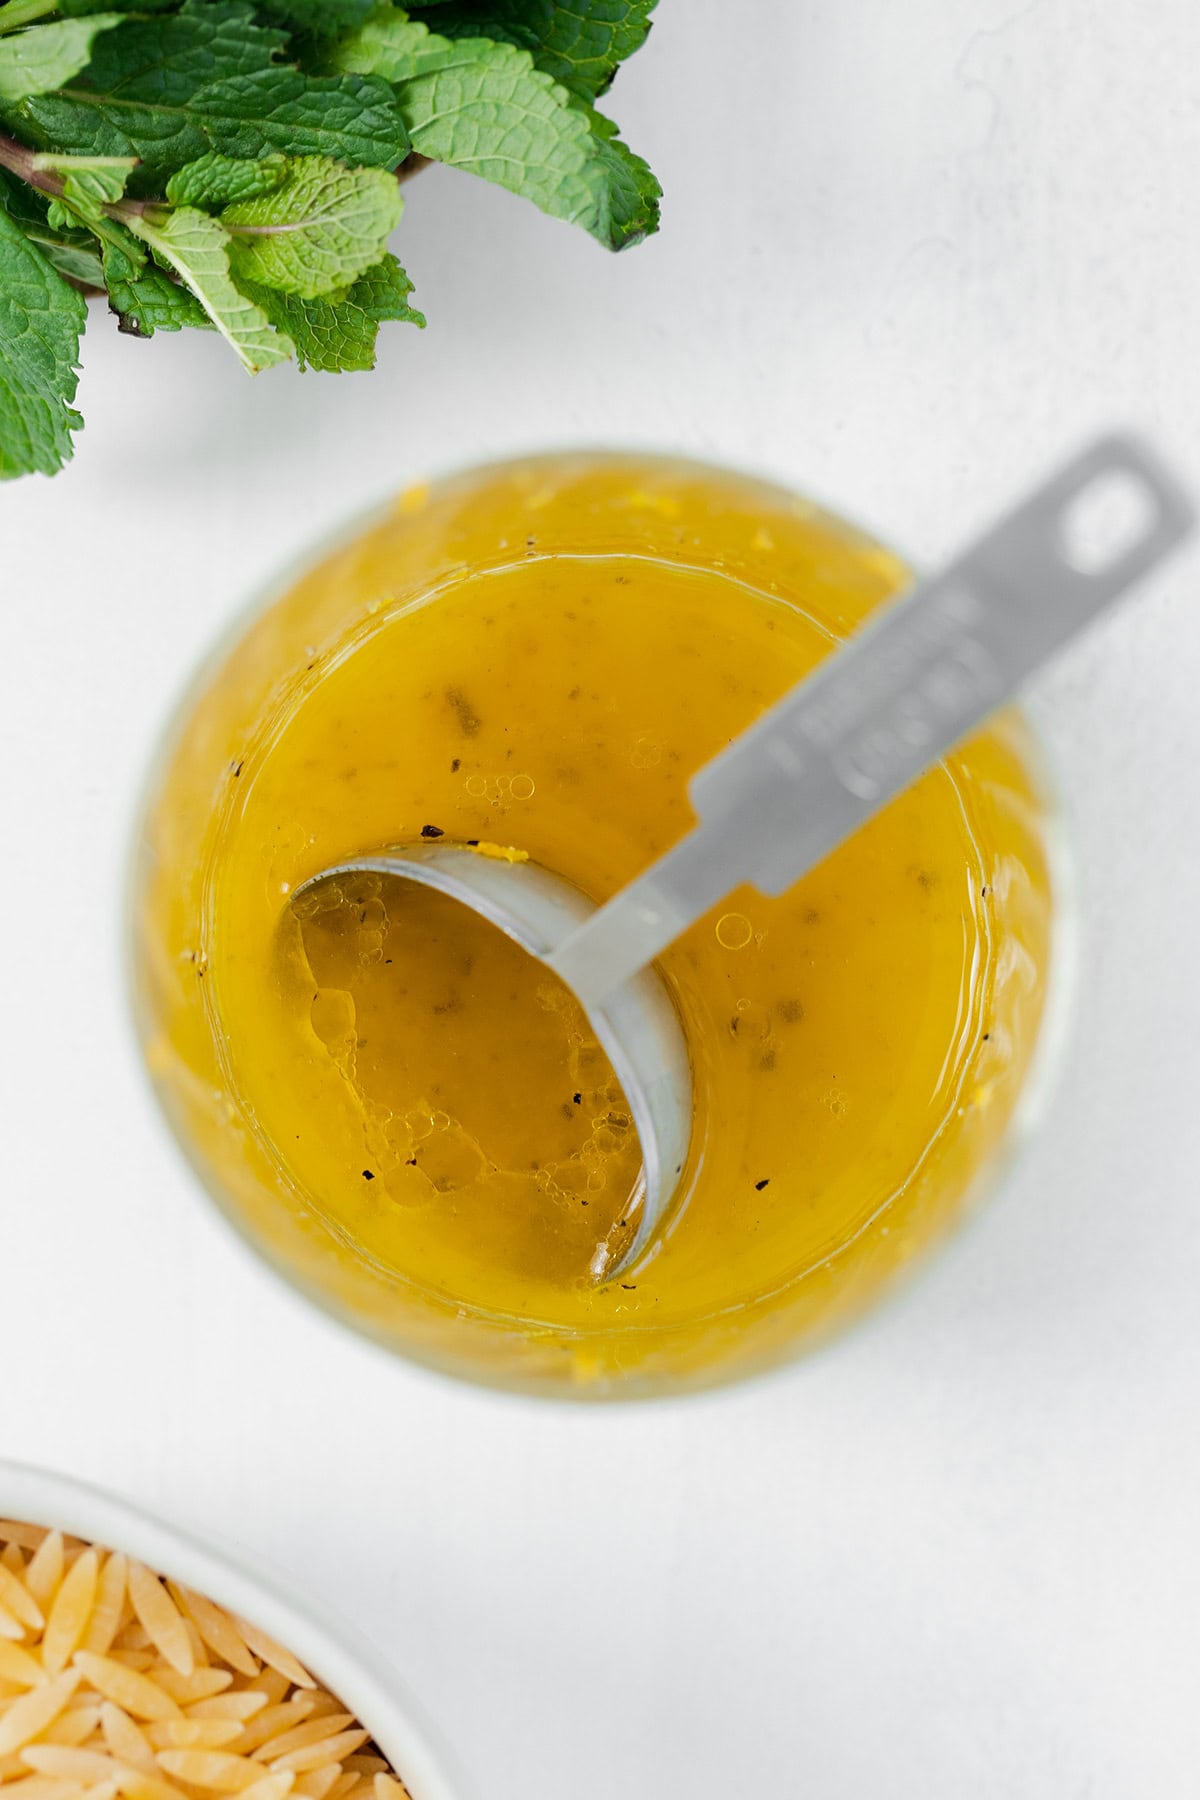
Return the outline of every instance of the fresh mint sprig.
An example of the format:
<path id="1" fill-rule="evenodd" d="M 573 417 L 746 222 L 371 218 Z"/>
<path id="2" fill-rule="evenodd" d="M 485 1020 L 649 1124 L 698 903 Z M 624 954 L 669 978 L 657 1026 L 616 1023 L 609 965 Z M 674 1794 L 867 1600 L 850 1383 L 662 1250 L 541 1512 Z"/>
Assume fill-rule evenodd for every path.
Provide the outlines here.
<path id="1" fill-rule="evenodd" d="M 410 303 L 412 282 L 387 245 L 403 211 L 399 180 L 426 160 L 441 161 L 496 182 L 618 250 L 657 229 L 660 188 L 596 104 L 622 61 L 644 42 L 656 0 L 422 0 L 407 7 L 377 0 L 0 0 L 0 478 L 61 468 L 82 421 L 74 406 L 86 293 L 104 294 L 121 330 L 140 336 L 195 327 L 216 330 L 251 373 L 295 357 L 302 367 L 332 372 L 371 369 L 382 322 L 426 323 Z"/>

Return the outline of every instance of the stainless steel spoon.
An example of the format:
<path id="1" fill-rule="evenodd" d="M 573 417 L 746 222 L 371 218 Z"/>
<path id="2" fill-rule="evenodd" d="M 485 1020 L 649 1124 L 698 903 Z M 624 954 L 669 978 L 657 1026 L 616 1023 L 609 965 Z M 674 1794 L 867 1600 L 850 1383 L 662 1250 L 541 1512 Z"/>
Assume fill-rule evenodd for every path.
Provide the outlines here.
<path id="1" fill-rule="evenodd" d="M 334 877 L 364 871 L 402 877 L 436 889 L 485 918 L 557 974 L 579 999 L 625 1093 L 642 1151 L 642 1195 L 636 1232 L 621 1258 L 592 1265 L 595 1278 L 608 1281 L 640 1259 L 663 1219 L 687 1156 L 693 1111 L 692 1076 L 685 1034 L 653 958 L 718 901 L 744 882 L 770 897 L 784 892 L 983 721 L 1061 648 L 1169 553 L 1193 529 L 1193 507 L 1181 486 L 1148 449 L 1127 435 L 1110 435 L 1088 447 L 943 569 L 891 603 L 690 781 L 688 793 L 699 823 L 657 862 L 604 904 L 597 905 L 560 876 L 532 863 L 497 860 L 442 842 L 408 844 L 348 859 L 306 880 L 292 900 Z"/>

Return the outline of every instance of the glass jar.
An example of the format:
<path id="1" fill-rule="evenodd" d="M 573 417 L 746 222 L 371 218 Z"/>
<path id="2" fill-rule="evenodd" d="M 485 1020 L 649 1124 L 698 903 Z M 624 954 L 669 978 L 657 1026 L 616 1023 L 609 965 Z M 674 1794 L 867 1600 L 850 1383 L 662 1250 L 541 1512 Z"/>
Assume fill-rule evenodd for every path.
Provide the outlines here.
<path id="1" fill-rule="evenodd" d="M 597 1279 L 594 1246 L 628 1225 L 638 1160 L 619 1088 L 535 965 L 483 967 L 492 951 L 467 942 L 469 920 L 430 916 L 377 878 L 302 907 L 290 899 L 307 878 L 349 856 L 430 835 L 534 857 L 601 901 L 688 829 L 687 778 L 908 580 L 896 556 L 812 503 L 758 480 L 675 459 L 583 452 L 524 460 L 413 488 L 285 587 L 196 682 L 154 774 L 135 862 L 133 908 L 136 1009 L 147 1061 L 172 1126 L 213 1197 L 254 1246 L 312 1299 L 393 1350 L 458 1376 L 520 1390 L 595 1399 L 703 1388 L 776 1363 L 815 1343 L 876 1299 L 961 1218 L 1026 1121 L 1060 957 L 1053 813 L 1029 726 L 1007 710 L 779 900 L 743 888 L 672 946 L 660 963 L 689 1040 L 698 1099 L 691 1152 L 667 1226 L 647 1260 L 614 1282 Z"/>

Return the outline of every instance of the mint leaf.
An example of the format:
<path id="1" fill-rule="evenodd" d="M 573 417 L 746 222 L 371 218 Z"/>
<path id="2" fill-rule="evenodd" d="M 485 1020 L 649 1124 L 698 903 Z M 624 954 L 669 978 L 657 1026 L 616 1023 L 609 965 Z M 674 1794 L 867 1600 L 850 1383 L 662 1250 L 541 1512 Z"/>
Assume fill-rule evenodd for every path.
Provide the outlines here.
<path id="1" fill-rule="evenodd" d="M 400 219 L 403 203 L 398 184 L 392 175 L 377 169 L 349 169 L 327 158 L 300 158 L 292 160 L 284 183 L 271 193 L 225 207 L 220 221 L 234 239 L 233 266 L 239 282 L 250 281 L 312 298 L 348 286 L 381 257 L 389 235 Z"/>
<path id="2" fill-rule="evenodd" d="M 31 240 L 36 243 L 58 274 L 69 280 L 90 288 L 101 286 L 103 281 L 102 262 L 94 247 L 80 246 L 48 236 L 42 238 L 30 232 Z"/>
<path id="3" fill-rule="evenodd" d="M 203 209 L 216 209 L 233 202 L 252 198 L 279 186 L 287 175 L 288 159 L 278 152 L 258 159 L 231 158 L 212 152 L 188 164 L 171 176 L 166 185 L 166 197 L 172 204 L 197 206 Z"/>
<path id="4" fill-rule="evenodd" d="M 72 454 L 71 433 L 84 423 L 71 404 L 76 393 L 80 335 L 86 319 L 86 302 L 58 274 L 6 213 L 0 213 L 0 479 L 31 472 L 54 474 Z"/>
<path id="5" fill-rule="evenodd" d="M 178 4 L 178 0 L 114 0 L 79 0 L 58 0 L 57 11 L 64 16 L 73 17 L 89 16 L 101 11 L 108 10 L 130 13 L 146 14 L 170 9 Z"/>
<path id="6" fill-rule="evenodd" d="M 45 226 L 47 203 L 46 196 L 33 189 L 23 180 L 6 168 L 0 167 L 0 208 L 15 221 L 27 229 L 32 226 Z"/>
<path id="7" fill-rule="evenodd" d="M 66 156 L 43 154 L 33 157 L 33 168 L 38 171 L 47 171 L 64 178 L 64 199 L 81 212 L 90 210 L 98 214 L 104 206 L 113 204 L 122 197 L 130 174 L 136 165 L 137 158 Z"/>
<path id="8" fill-rule="evenodd" d="M 599 235 L 618 249 L 630 247 L 658 229 L 662 188 L 647 163 L 628 148 L 620 138 L 616 124 L 593 108 L 581 104 L 592 130 L 595 156 L 605 171 L 604 193 L 605 201 Z"/>
<path id="9" fill-rule="evenodd" d="M 294 348 L 286 337 L 276 333 L 266 315 L 234 285 L 230 267 L 228 236 L 219 221 L 197 209 L 179 207 L 159 221 L 148 215 L 130 219 L 130 229 L 147 244 L 159 261 L 169 265 L 190 288 L 214 326 L 226 339 L 252 374 L 289 358 Z"/>
<path id="10" fill-rule="evenodd" d="M 133 186 L 144 195 L 160 190 L 168 175 L 212 151 L 236 158 L 257 158 L 274 149 L 294 155 L 327 154 L 352 164 L 395 168 L 410 147 L 393 96 L 383 81 L 362 75 L 313 76 L 279 60 L 287 34 L 258 24 L 247 0 L 185 0 L 178 14 L 151 18 L 130 17 L 100 38 L 87 70 L 68 87 L 23 100 L 8 113 L 19 135 L 43 148 L 74 154 L 137 156 L 144 163 Z"/>
<path id="11" fill-rule="evenodd" d="M 563 85 L 588 101 L 608 88 L 618 66 L 641 47 L 649 33 L 654 0 L 538 0 L 444 0 L 436 8 L 430 27 L 448 38 L 475 37 L 505 41 L 529 51 L 536 65 Z M 407 9 L 421 17 L 430 0 Z"/>
<path id="12" fill-rule="evenodd" d="M 381 75 L 392 83 L 415 151 L 426 156 L 468 170 L 528 198 L 549 214 L 580 225 L 614 249 L 632 240 L 624 221 L 636 210 L 639 221 L 635 236 L 645 231 L 645 206 L 632 206 L 630 169 L 602 132 L 594 129 L 590 112 L 533 63 L 528 51 L 483 39 L 447 40 L 394 9 L 377 13 L 359 31 L 338 42 L 332 55 L 336 67 Z"/>
<path id="13" fill-rule="evenodd" d="M 137 262 L 144 262 L 144 254 L 123 223 L 110 215 L 116 202 L 120 199 L 137 159 L 97 157 L 78 157 L 43 154 L 31 158 L 31 178 L 49 175 L 61 183 L 61 194 L 50 201 L 47 211 L 47 223 L 51 229 L 60 232 L 86 231 L 108 244 L 122 249 Z"/>
<path id="14" fill-rule="evenodd" d="M 6 103 L 45 94 L 61 87 L 85 68 L 92 55 L 92 46 L 100 35 L 123 23 L 120 12 L 97 13 L 87 20 L 67 20 L 35 25 L 15 35 L 0 38 L 0 102 Z"/>
<path id="15" fill-rule="evenodd" d="M 425 317 L 407 304 L 413 285 L 394 255 L 387 255 L 343 294 L 312 300 L 266 288 L 247 287 L 248 292 L 279 328 L 295 343 L 299 365 L 324 372 L 366 371 L 374 367 L 376 339 L 382 321 L 407 321 L 424 328 Z"/>
<path id="16" fill-rule="evenodd" d="M 6 213 L 38 247 L 59 274 L 88 286 L 98 286 L 102 280 L 101 264 L 95 239 L 89 231 L 76 229 L 73 220 L 70 227 L 54 228 L 49 224 L 47 197 L 29 187 L 6 170 L 0 169 L 0 210 Z"/>
<path id="17" fill-rule="evenodd" d="M 402 9 L 384 0 L 360 28 L 344 36 L 330 52 L 330 65 L 339 69 L 377 76 L 393 84 L 405 82 L 423 73 L 426 59 L 444 56 L 452 47 L 449 40 L 435 36 L 426 24 L 409 20 Z"/>
<path id="18" fill-rule="evenodd" d="M 121 329 L 137 336 L 149 337 L 159 330 L 176 331 L 185 327 L 212 329 L 212 322 L 194 295 L 159 269 L 152 267 L 141 270 L 118 250 L 105 248 L 102 278 L 107 287 L 111 307 L 119 316 Z"/>
<path id="19" fill-rule="evenodd" d="M 263 0 L 259 10 L 278 20 L 284 25 L 315 36 L 333 36 L 358 25 L 369 15 L 378 0 Z"/>

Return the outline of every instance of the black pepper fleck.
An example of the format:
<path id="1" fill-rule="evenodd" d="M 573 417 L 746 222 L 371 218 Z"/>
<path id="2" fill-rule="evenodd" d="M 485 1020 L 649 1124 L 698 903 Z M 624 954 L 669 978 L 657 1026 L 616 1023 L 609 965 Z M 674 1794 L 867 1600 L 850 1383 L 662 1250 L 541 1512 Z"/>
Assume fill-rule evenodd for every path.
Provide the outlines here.
<path id="1" fill-rule="evenodd" d="M 769 1178 L 763 1178 L 755 1183 L 755 1189 L 760 1192 L 766 1188 L 769 1184 Z"/>
<path id="2" fill-rule="evenodd" d="M 468 738 L 477 735 L 480 729 L 481 721 L 467 697 L 460 688 L 450 687 L 445 690 L 445 698 L 456 716 L 461 730 Z"/>
<path id="3" fill-rule="evenodd" d="M 443 829 L 431 824 L 426 824 L 422 826 L 421 833 L 422 838 L 427 839 L 435 839 L 443 837 L 445 833 Z"/>
<path id="4" fill-rule="evenodd" d="M 452 773 L 457 773 L 461 766 L 461 759 L 456 757 L 452 761 L 450 767 Z"/>
<path id="5" fill-rule="evenodd" d="M 245 763 L 239 759 L 232 767 L 232 774 L 234 778 L 239 778 Z"/>
<path id="6" fill-rule="evenodd" d="M 581 1092 L 575 1092 L 572 1097 L 573 1104 L 580 1105 L 582 1101 L 582 1096 Z"/>
<path id="7" fill-rule="evenodd" d="M 369 1169 L 364 1169 L 361 1174 L 365 1180 L 370 1181 L 374 1179 L 374 1173 Z"/>
<path id="8" fill-rule="evenodd" d="M 624 1291 L 636 1291 L 636 1284 L 628 1283 L 622 1283 L 621 1286 Z"/>

